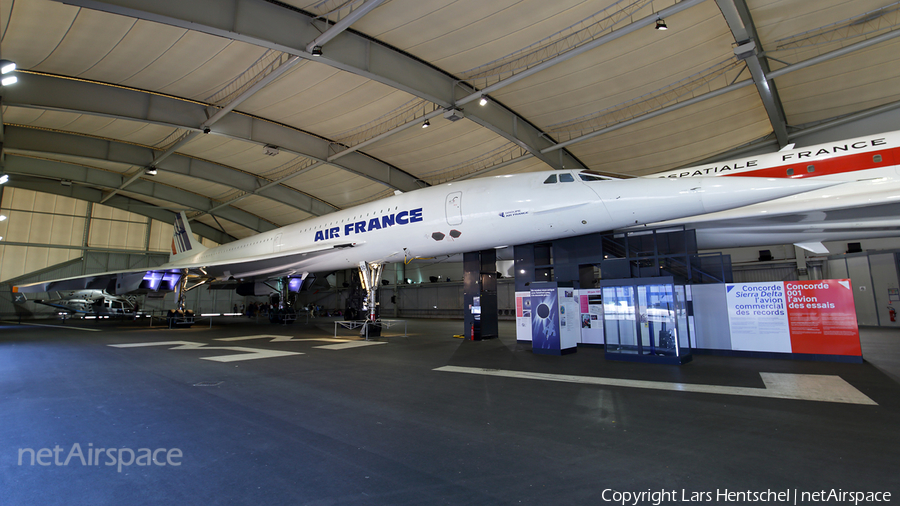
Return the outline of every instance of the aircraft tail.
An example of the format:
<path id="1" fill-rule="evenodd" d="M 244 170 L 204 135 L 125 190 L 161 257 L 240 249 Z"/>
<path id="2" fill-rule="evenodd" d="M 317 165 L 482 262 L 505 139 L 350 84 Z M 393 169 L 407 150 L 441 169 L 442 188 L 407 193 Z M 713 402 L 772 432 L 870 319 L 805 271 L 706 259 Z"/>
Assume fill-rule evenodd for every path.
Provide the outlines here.
<path id="1" fill-rule="evenodd" d="M 171 253 L 168 261 L 171 262 L 195 255 L 207 249 L 194 236 L 192 232 L 187 218 L 184 212 L 180 212 L 175 218 L 174 229 L 174 233 L 171 246 Z"/>

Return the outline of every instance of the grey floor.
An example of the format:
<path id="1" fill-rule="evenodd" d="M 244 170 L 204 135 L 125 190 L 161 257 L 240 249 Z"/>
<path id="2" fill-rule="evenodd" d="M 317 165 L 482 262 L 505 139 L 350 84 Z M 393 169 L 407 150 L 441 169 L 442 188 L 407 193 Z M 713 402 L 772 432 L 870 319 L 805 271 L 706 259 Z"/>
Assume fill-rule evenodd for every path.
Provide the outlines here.
<path id="1" fill-rule="evenodd" d="M 105 504 L 604 504 L 614 491 L 676 491 L 679 503 L 684 494 L 728 491 L 851 491 L 900 493 L 896 454 L 900 447 L 900 331 L 863 328 L 864 365 L 700 356 L 684 367 L 608 362 L 600 349 L 584 349 L 565 357 L 537 356 L 515 341 L 512 325 L 502 324 L 500 339 L 475 343 L 454 338 L 463 325 L 457 321 L 409 321 L 409 335 L 380 338 L 388 344 L 337 350 L 321 349 L 333 332 L 330 322 L 284 327 L 225 319 L 188 329 L 171 330 L 130 323 L 70 323 L 63 327 L 0 325 L 0 505 Z M 762 388 L 759 372 L 837 375 L 877 403 L 873 406 L 577 384 L 434 371 L 447 365 L 484 369 Z M 180 449 L 180 465 L 110 466 L 86 466 L 73 457 L 68 465 L 18 463 L 21 449 L 60 448 L 63 461 L 76 443 L 83 448 Z M 169 349 L 177 345 L 116 349 L 112 344 L 176 341 L 303 353 L 281 357 L 225 363 L 200 358 L 235 354 L 236 350 Z M 265 339 L 225 342 L 216 339 L 258 335 L 292 336 L 300 341 L 275 342 Z"/>

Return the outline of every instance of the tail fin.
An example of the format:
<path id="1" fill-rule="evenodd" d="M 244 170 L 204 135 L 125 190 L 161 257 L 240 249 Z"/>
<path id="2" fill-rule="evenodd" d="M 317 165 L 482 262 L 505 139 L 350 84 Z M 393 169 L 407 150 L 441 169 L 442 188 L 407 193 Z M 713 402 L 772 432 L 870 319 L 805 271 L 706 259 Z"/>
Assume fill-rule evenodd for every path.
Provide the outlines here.
<path id="1" fill-rule="evenodd" d="M 195 255 L 207 249 L 194 236 L 192 232 L 187 218 L 184 212 L 180 212 L 175 218 L 174 227 L 174 233 L 171 246 L 171 252 L 169 260 L 171 262 Z"/>

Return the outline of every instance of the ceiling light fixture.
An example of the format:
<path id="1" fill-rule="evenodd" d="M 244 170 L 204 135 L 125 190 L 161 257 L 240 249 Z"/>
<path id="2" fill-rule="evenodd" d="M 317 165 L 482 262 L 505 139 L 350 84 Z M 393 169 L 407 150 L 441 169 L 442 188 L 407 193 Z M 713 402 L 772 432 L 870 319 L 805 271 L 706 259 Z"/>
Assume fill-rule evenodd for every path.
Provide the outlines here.
<path id="1" fill-rule="evenodd" d="M 158 175 L 157 174 L 157 168 L 152 166 L 145 170 L 145 175 L 152 176 Z"/>
<path id="2" fill-rule="evenodd" d="M 5 221 L 7 218 L 8 217 L 4 215 L 0 215 L 0 222 Z"/>
<path id="3" fill-rule="evenodd" d="M 427 119 L 423 122 L 422 127 L 423 129 L 429 127 L 430 125 L 430 123 L 428 119 Z"/>
<path id="4" fill-rule="evenodd" d="M 319 45 L 315 45 L 317 46 L 314 46 L 311 52 L 311 55 L 314 56 L 319 57 L 323 55 L 322 47 Z"/>
<path id="5" fill-rule="evenodd" d="M 0 175 L 0 184 L 4 184 L 8 182 L 9 178 L 8 174 L 3 173 L 1 174 Z"/>
<path id="6" fill-rule="evenodd" d="M 662 19 L 657 19 L 655 29 L 658 30 L 667 30 L 667 26 L 664 20 Z"/>
<path id="7" fill-rule="evenodd" d="M 4 75 L 0 81 L 0 85 L 5 86 L 13 84 L 17 82 L 17 77 L 14 75 L 6 75 L 15 71 L 17 67 L 15 63 L 9 60 L 0 60 L 0 74 Z"/>
<path id="8" fill-rule="evenodd" d="M 479 101 L 479 105 L 481 106 L 485 106 L 488 102 L 487 98 L 483 95 L 482 95 Z"/>

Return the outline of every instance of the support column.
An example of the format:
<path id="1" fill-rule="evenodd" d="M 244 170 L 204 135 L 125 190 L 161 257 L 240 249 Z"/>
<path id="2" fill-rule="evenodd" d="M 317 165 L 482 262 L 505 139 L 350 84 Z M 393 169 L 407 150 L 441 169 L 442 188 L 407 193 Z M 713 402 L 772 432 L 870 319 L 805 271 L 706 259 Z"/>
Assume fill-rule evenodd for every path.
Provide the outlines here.
<path id="1" fill-rule="evenodd" d="M 478 340 L 498 337 L 497 290 L 496 265 L 496 250 L 492 249 L 476 252 L 464 253 L 464 334 L 467 339 Z M 480 307 L 480 315 L 473 312 L 476 306 Z M 475 304 L 477 296 L 479 304 Z"/>
<path id="2" fill-rule="evenodd" d="M 794 246 L 796 263 L 797 264 L 798 278 L 800 280 L 809 280 L 806 258 L 806 251 L 798 246 Z"/>

